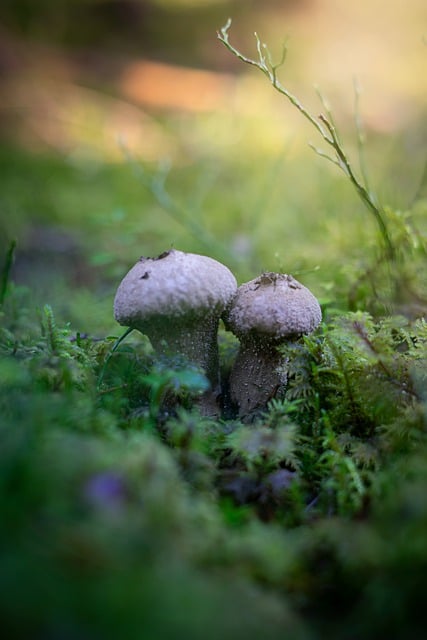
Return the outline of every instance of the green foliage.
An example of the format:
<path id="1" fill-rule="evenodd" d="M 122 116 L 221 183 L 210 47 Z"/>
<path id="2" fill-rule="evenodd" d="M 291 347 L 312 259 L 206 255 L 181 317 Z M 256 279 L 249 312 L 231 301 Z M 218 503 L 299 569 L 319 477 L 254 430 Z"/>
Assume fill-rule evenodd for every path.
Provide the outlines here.
<path id="1" fill-rule="evenodd" d="M 156 359 L 146 340 L 134 334 L 96 340 L 60 325 L 48 304 L 36 315 L 28 311 L 28 292 L 7 282 L 1 313 L 0 351 L 1 475 L 2 526 L 0 532 L 2 574 L 0 607 L 5 628 L 12 637 L 62 633 L 63 629 L 78 635 L 136 638 L 144 634 L 166 638 L 178 631 L 188 637 L 265 638 L 294 637 L 351 637 L 350 628 L 367 638 L 389 633 L 401 638 L 418 633 L 417 610 L 424 584 L 427 469 L 427 322 L 398 316 L 376 318 L 366 312 L 331 313 L 317 333 L 283 347 L 283 367 L 287 369 L 288 385 L 284 399 L 273 400 L 253 425 L 242 425 L 230 415 L 219 421 L 201 417 L 194 405 L 206 388 L 205 376 L 185 362 Z M 227 371 L 236 347 L 224 338 L 221 349 Z"/>

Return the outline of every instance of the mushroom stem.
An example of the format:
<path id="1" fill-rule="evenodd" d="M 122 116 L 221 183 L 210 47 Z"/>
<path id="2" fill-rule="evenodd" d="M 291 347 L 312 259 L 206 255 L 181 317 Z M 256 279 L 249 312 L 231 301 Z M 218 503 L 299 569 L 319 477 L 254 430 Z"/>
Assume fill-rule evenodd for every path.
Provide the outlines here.
<path id="1" fill-rule="evenodd" d="M 178 354 L 184 359 L 202 368 L 213 389 L 219 385 L 219 362 L 217 336 L 219 318 L 211 316 L 197 319 L 190 323 L 186 322 L 180 323 L 176 321 L 167 323 L 161 321 L 154 323 L 145 332 L 157 354 L 173 356 Z"/>
<path id="2" fill-rule="evenodd" d="M 266 341 L 258 341 L 251 339 L 242 341 L 231 373 L 229 382 L 231 399 L 237 410 L 238 417 L 245 421 L 251 421 L 256 416 L 257 412 L 263 409 L 272 398 L 279 397 L 284 391 L 287 381 L 286 371 L 280 369 L 285 363 L 284 357 L 273 343 Z"/>
<path id="3" fill-rule="evenodd" d="M 154 349 L 158 354 L 172 357 L 177 356 L 201 368 L 205 374 L 210 384 L 210 388 L 194 401 L 194 405 L 199 409 L 201 415 L 214 418 L 220 416 L 219 398 L 220 394 L 219 361 L 217 334 L 219 319 L 214 316 L 209 316 L 190 323 L 178 323 L 174 322 L 173 326 L 162 326 L 161 322 L 157 323 L 155 327 L 151 326 L 146 333 Z"/>

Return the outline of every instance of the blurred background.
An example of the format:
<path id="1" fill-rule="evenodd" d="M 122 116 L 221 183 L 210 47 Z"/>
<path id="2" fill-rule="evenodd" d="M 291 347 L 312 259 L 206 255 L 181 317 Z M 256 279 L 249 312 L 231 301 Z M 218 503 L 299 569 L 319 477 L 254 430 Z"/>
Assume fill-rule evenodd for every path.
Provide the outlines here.
<path id="1" fill-rule="evenodd" d="M 377 229 L 343 175 L 309 148 L 308 142 L 323 147 L 313 128 L 268 83 L 260 73 L 236 60 L 217 39 L 216 33 L 231 16 L 230 41 L 249 56 L 256 56 L 255 30 L 278 60 L 285 40 L 289 51 L 279 78 L 316 116 L 322 109 L 314 86 L 326 96 L 352 160 L 358 165 L 355 111 L 363 119 L 366 135 L 366 161 L 370 180 L 381 201 L 404 211 L 425 197 L 427 53 L 427 3 L 423 0 L 373 0 L 358 2 L 333 0 L 2 0 L 0 14 L 0 250 L 3 257 L 12 239 L 18 241 L 13 276 L 18 285 L 28 287 L 34 304 L 50 303 L 60 317 L 80 330 L 100 334 L 116 330 L 111 310 L 115 288 L 127 270 L 141 255 L 153 256 L 171 247 L 208 254 L 230 266 L 241 283 L 266 270 L 290 272 L 305 281 L 324 302 L 339 283 L 357 269 L 375 245 Z"/>

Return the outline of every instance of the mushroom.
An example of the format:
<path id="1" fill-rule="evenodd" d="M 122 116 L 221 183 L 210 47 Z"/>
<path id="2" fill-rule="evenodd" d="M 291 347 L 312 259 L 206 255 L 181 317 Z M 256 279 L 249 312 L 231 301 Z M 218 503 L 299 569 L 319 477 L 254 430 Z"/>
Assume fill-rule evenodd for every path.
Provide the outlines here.
<path id="1" fill-rule="evenodd" d="M 137 329 L 147 335 L 156 352 L 163 355 L 179 355 L 202 368 L 211 385 L 211 391 L 201 404 L 201 410 L 209 415 L 217 413 L 216 398 L 219 394 L 219 374 L 217 333 L 220 316 L 237 290 L 236 279 L 229 269 L 212 258 L 170 249 L 155 258 L 141 257 L 125 276 L 119 286 L 114 299 L 114 317 L 120 324 Z"/>
<path id="2" fill-rule="evenodd" d="M 232 331 L 240 340 L 240 348 L 230 375 L 230 396 L 237 409 L 240 418 L 249 421 L 264 408 L 269 400 L 285 389 L 287 378 L 283 356 L 277 347 L 302 335 L 312 332 L 321 322 L 321 310 L 317 300 L 310 291 L 291 276 L 286 274 L 267 272 L 255 279 L 240 286 L 232 302 L 224 313 L 224 321 L 226 328 Z"/>

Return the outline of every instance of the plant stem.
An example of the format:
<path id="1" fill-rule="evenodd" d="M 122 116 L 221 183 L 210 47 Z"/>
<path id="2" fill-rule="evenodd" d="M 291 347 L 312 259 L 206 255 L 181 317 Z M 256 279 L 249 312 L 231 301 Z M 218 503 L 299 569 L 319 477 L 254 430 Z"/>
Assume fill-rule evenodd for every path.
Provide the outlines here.
<path id="1" fill-rule="evenodd" d="M 365 186 L 354 171 L 340 140 L 332 115 L 322 95 L 318 92 L 323 106 L 327 115 L 321 114 L 317 117 L 310 113 L 298 99 L 280 83 L 277 77 L 277 70 L 284 64 L 286 51 L 284 46 L 280 60 L 277 64 L 273 64 L 270 53 L 266 45 L 261 42 L 257 34 L 255 34 L 258 56 L 258 61 L 244 55 L 230 43 L 228 34 L 231 23 L 230 18 L 217 34 L 218 38 L 233 55 L 243 62 L 259 69 L 269 80 L 275 90 L 286 97 L 291 104 L 305 117 L 321 136 L 328 146 L 332 147 L 335 155 L 331 156 L 314 146 L 310 145 L 316 153 L 334 163 L 344 172 L 351 182 L 365 205 L 374 216 L 384 244 L 386 257 L 391 263 L 396 258 L 396 251 L 390 235 L 385 217 L 385 213 L 377 203 L 376 199 L 367 185 L 366 178 L 362 176 L 365 181 Z"/>
<path id="2" fill-rule="evenodd" d="M 1 273 L 0 290 L 0 306 L 3 305 L 7 292 L 10 276 L 11 269 L 13 264 L 14 256 L 16 248 L 16 241 L 14 240 L 10 242 L 8 250 L 6 254 L 5 262 Z"/>

